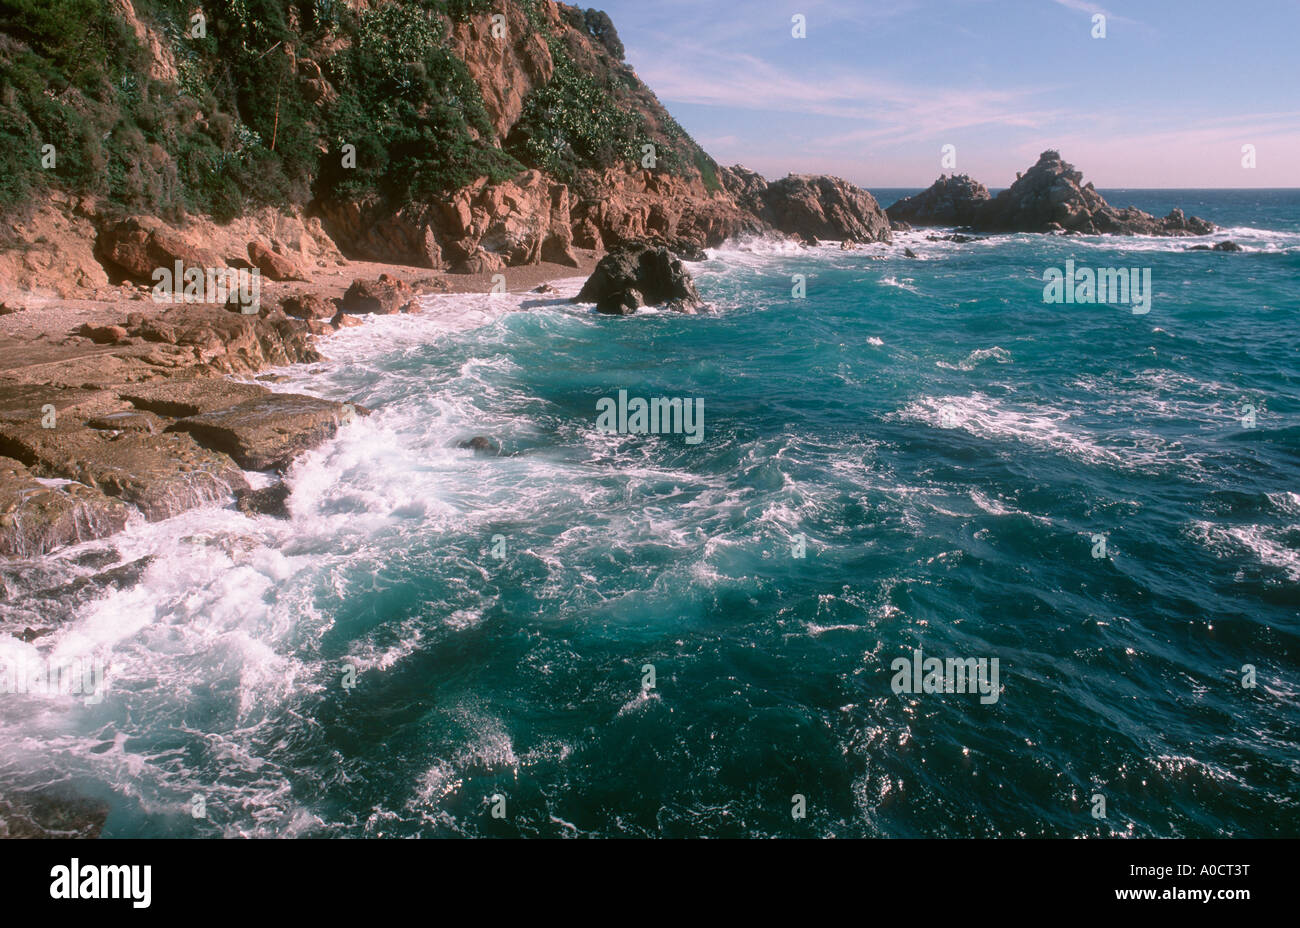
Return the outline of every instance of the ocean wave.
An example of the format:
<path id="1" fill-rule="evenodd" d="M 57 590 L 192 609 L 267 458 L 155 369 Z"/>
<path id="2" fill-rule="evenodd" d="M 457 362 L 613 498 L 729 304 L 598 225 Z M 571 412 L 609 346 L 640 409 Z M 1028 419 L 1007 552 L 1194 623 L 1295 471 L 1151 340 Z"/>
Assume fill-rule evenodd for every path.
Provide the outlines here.
<path id="1" fill-rule="evenodd" d="M 1069 425 L 1072 413 L 1049 405 L 1023 409 L 1012 408 L 986 395 L 975 393 L 967 396 L 925 396 L 893 414 L 899 420 L 920 422 L 936 428 L 958 430 L 982 439 L 1014 442 L 1061 454 L 1081 462 L 1127 472 L 1161 471 L 1179 468 L 1191 473 L 1199 472 L 1202 455 L 1185 452 L 1180 444 L 1146 433 L 1130 431 L 1121 439 L 1106 439 L 1080 426 Z"/>
<path id="2" fill-rule="evenodd" d="M 1281 570 L 1291 582 L 1300 582 L 1300 550 L 1286 536 L 1294 532 L 1294 528 L 1281 528 L 1267 525 L 1249 524 L 1228 525 L 1199 520 L 1192 523 L 1187 530 L 1189 536 L 1218 557 L 1236 557 L 1245 552 L 1263 565 Z"/>
<path id="3" fill-rule="evenodd" d="M 998 346 L 986 349 L 976 349 L 969 354 L 961 361 L 956 364 L 951 364 L 944 361 L 936 361 L 936 366 L 946 369 L 967 372 L 974 370 L 981 363 L 991 360 L 999 364 L 1008 364 L 1013 362 L 1010 352 Z"/>

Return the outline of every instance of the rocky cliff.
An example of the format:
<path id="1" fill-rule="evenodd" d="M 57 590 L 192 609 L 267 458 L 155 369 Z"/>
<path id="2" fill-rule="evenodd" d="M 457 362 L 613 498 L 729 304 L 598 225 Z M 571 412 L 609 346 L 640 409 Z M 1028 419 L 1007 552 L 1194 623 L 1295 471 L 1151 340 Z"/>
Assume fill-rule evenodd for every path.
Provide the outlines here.
<path id="1" fill-rule="evenodd" d="M 283 260 L 305 273 L 346 258 L 479 274 L 544 261 L 577 266 L 575 248 L 600 252 L 637 240 L 657 241 L 684 254 L 744 232 L 779 231 L 809 239 L 888 240 L 888 222 L 870 194 L 835 178 L 796 176 L 771 184 L 742 168 L 722 169 L 686 134 L 626 62 L 616 29 L 605 14 L 544 0 L 216 0 L 204 5 L 201 28 L 186 0 L 7 0 L 0 7 L 0 77 L 9 89 L 0 105 L 0 136 L 8 141 L 0 166 L 0 209 L 15 231 L 0 234 L 0 269 L 9 284 L 67 295 L 143 276 L 113 254 L 166 254 L 184 252 L 209 264 L 245 266 L 254 247 L 264 265 Z M 121 226 L 127 220 L 137 224 L 131 241 Z"/>

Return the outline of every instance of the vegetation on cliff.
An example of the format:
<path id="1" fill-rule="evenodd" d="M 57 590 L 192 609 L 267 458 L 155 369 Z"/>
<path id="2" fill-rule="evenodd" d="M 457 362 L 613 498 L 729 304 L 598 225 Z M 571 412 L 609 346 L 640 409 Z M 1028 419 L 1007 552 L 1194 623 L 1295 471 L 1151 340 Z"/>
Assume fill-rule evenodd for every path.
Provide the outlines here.
<path id="1" fill-rule="evenodd" d="M 32 203 L 49 187 L 96 196 L 110 209 L 169 217 L 196 212 L 224 220 L 264 205 L 305 205 L 314 198 L 357 199 L 377 195 L 394 204 L 436 198 L 484 176 L 496 182 L 535 167 L 567 182 L 580 171 L 641 162 L 644 143 L 655 144 L 658 170 L 713 179 L 716 166 L 658 105 L 622 61 L 623 45 L 605 13 L 561 6 L 559 20 L 542 15 L 543 0 L 388 0 L 357 9 L 341 0 L 0 0 L 0 213 Z M 507 139 L 496 134 L 478 81 L 456 51 L 452 33 L 457 23 L 501 11 L 513 14 L 512 23 L 541 35 L 555 65 L 550 80 L 532 88 Z"/>

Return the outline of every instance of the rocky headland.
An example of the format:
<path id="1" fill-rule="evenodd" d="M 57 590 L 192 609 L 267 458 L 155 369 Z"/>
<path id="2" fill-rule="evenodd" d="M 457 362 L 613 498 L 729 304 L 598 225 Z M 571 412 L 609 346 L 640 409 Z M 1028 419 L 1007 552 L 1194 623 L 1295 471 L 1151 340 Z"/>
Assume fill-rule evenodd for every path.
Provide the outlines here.
<path id="1" fill-rule="evenodd" d="M 272 391 L 254 379 L 265 367 L 319 361 L 315 338 L 378 314 L 419 312 L 420 293 L 527 289 L 555 276 L 587 275 L 608 254 L 582 293 L 603 311 L 624 312 L 663 302 L 691 311 L 701 303 L 681 260 L 746 232 L 865 242 L 890 240 L 889 220 L 870 194 L 840 179 L 796 174 L 773 183 L 742 167 L 721 168 L 686 135 L 624 60 L 617 32 L 604 14 L 543 0 L 500 3 L 503 23 L 473 3 L 447 3 L 433 16 L 398 0 L 332 6 L 329 19 L 307 18 L 284 0 L 253 0 L 259 18 L 245 23 L 214 14 L 207 43 L 189 43 L 175 26 L 188 16 L 183 3 L 112 0 L 100 21 L 0 19 L 10 42 L 0 53 L 7 74 L 58 72 L 77 41 L 120 57 L 141 97 L 123 96 L 114 85 L 67 74 L 66 108 L 103 133 L 62 137 L 44 99 L 18 97 L 8 115 L 34 146 L 16 156 L 0 199 L 6 221 L 0 234 L 0 554 L 25 558 L 117 532 L 131 519 L 162 520 L 200 505 L 231 504 L 251 513 L 284 513 L 284 493 L 250 488 L 244 470 L 281 470 L 360 411 L 358 407 Z M 374 129 L 348 120 L 360 104 L 387 108 L 395 125 Z M 421 153 L 399 136 L 404 128 L 444 133 Z M 34 140 L 51 140 L 65 168 L 34 170 L 43 153 Z M 271 78 L 284 90 L 272 106 L 254 107 Z M 257 294 L 238 292 L 235 274 L 255 272 Z M 110 162 L 129 169 L 116 181 L 105 170 Z M 72 168 L 104 164 L 103 175 Z M 398 42 L 412 61 L 392 57 Z"/>

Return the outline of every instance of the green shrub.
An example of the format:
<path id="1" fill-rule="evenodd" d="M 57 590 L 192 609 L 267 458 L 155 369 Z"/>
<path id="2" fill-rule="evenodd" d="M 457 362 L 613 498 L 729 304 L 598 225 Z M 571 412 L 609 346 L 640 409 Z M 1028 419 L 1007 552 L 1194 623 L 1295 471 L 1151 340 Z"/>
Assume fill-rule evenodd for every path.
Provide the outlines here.
<path id="1" fill-rule="evenodd" d="M 608 167 L 618 162 L 634 162 L 640 159 L 640 143 L 643 138 L 643 121 L 639 115 L 620 105 L 615 95 L 593 77 L 578 70 L 559 41 L 551 39 L 550 46 L 555 67 L 551 80 L 528 95 L 519 121 L 507 142 L 507 149 L 524 164 L 544 169 L 562 180 L 571 181 L 579 169 Z"/>

